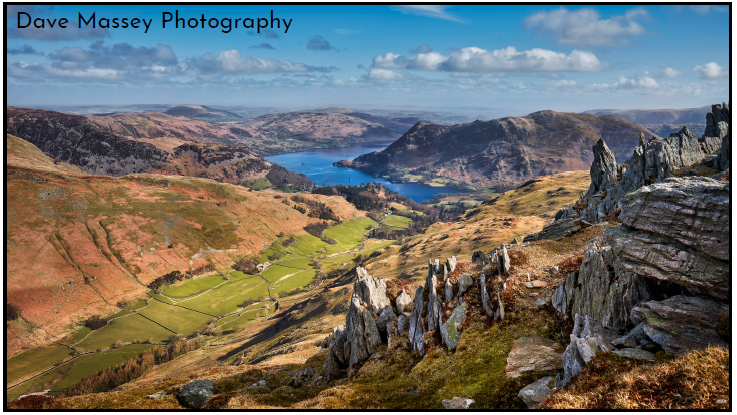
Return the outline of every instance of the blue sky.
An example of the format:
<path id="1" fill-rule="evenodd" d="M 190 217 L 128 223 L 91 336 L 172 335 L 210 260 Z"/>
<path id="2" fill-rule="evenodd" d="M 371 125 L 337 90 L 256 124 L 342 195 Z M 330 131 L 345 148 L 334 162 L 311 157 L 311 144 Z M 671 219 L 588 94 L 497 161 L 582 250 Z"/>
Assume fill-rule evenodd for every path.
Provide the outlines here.
<path id="1" fill-rule="evenodd" d="M 8 6 L 7 100 L 9 105 L 116 105 L 141 103 L 308 107 L 335 105 L 350 107 L 468 107 L 509 108 L 521 113 L 544 109 L 575 111 L 598 108 L 669 108 L 696 107 L 729 99 L 729 10 L 727 6 L 688 5 L 674 6 L 552 6 L 515 5 L 401 6 L 378 5 L 300 6 L 184 6 Z M 274 16 L 292 22 L 286 34 L 283 26 L 257 34 L 255 29 L 233 28 L 226 34 L 220 28 L 174 28 L 171 21 L 162 29 L 162 13 L 178 11 L 183 18 L 254 18 Z M 79 12 L 87 19 L 94 11 L 96 18 L 153 19 L 147 34 L 142 28 L 76 28 Z M 33 18 L 70 20 L 67 28 L 17 28 L 17 12 L 26 12 Z"/>

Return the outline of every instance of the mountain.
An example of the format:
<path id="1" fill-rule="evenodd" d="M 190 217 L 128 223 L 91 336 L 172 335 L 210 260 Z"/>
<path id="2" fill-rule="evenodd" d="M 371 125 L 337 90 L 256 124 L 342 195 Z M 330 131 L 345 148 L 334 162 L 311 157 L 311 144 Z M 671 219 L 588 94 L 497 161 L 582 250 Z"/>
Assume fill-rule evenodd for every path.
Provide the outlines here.
<path id="1" fill-rule="evenodd" d="M 711 112 L 711 106 L 703 106 L 703 107 L 680 109 L 597 109 L 585 111 L 583 113 L 595 115 L 614 115 L 639 124 L 674 124 L 705 123 L 707 113 Z"/>
<path id="2" fill-rule="evenodd" d="M 178 123 L 165 124 L 167 115 L 157 118 L 159 113 L 139 114 L 121 114 L 105 117 L 92 117 L 16 107 L 7 107 L 7 133 L 25 139 L 54 160 L 77 166 L 90 175 L 120 176 L 135 173 L 171 174 L 215 179 L 226 182 L 239 183 L 245 180 L 265 177 L 272 165 L 248 147 L 223 144 L 193 143 L 187 140 L 193 137 L 197 140 L 218 138 L 212 129 L 195 129 L 203 125 L 193 125 L 187 118 L 177 117 Z M 151 138 L 128 139 L 119 133 L 135 134 L 138 138 L 144 133 Z M 168 134 L 179 135 L 183 140 L 166 139 Z M 206 127 L 213 125 L 202 123 Z"/>
<path id="3" fill-rule="evenodd" d="M 218 122 L 239 121 L 244 118 L 237 114 L 223 110 L 219 110 L 200 105 L 182 104 L 169 109 L 164 113 L 171 115 L 182 116 L 193 119 L 211 122 Z"/>
<path id="4" fill-rule="evenodd" d="M 501 190 L 510 189 L 535 176 L 553 174 L 566 171 L 587 169 L 593 159 L 592 146 L 598 139 L 604 138 L 611 143 L 612 150 L 623 160 L 637 142 L 640 132 L 650 137 L 654 134 L 642 126 L 618 117 L 606 115 L 600 116 L 572 113 L 560 113 L 548 110 L 538 112 L 522 117 L 509 117 L 488 121 L 478 121 L 450 126 L 433 123 L 419 122 L 395 142 L 381 152 L 366 153 L 352 161 L 343 161 L 336 164 L 357 169 L 376 175 L 387 175 L 393 180 L 417 180 L 429 183 L 439 179 L 450 179 L 477 187 L 491 187 Z"/>
<path id="5" fill-rule="evenodd" d="M 356 111 L 340 107 L 327 107 L 322 109 L 310 110 L 303 110 L 295 111 L 293 112 L 306 113 L 323 113 L 328 114 L 335 113 L 361 119 L 368 122 L 382 125 L 389 129 L 398 136 L 402 135 L 421 119 L 413 116 L 396 117 L 379 115 L 371 113 Z"/>

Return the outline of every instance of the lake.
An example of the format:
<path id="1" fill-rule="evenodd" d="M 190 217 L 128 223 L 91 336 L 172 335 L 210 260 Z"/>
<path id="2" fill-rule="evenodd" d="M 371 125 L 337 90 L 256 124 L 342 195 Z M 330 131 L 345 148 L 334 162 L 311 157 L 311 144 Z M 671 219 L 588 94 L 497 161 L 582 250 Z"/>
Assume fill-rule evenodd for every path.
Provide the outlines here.
<path id="1" fill-rule="evenodd" d="M 362 143 L 351 147 L 320 149 L 264 157 L 269 161 L 276 163 L 287 169 L 304 175 L 320 186 L 326 185 L 333 186 L 341 184 L 350 185 L 359 185 L 363 183 L 379 183 L 391 190 L 418 202 L 429 199 L 440 193 L 459 193 L 460 190 L 444 187 L 433 187 L 412 183 L 392 183 L 383 177 L 376 178 L 362 172 L 349 168 L 332 166 L 332 163 L 342 159 L 352 160 L 360 155 L 374 151 L 381 151 L 393 142 L 372 142 L 370 143 Z"/>

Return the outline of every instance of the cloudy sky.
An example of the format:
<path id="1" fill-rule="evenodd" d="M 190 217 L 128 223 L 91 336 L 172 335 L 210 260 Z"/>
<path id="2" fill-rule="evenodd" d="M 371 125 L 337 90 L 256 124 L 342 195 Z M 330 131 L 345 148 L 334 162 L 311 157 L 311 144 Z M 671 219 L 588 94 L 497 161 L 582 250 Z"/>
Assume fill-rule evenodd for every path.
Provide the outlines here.
<path id="1" fill-rule="evenodd" d="M 729 99 L 729 11 L 727 6 L 689 5 L 529 6 L 406 6 L 373 5 L 347 6 L 174 6 L 58 6 L 51 7 L 7 6 L 7 100 L 9 105 L 178 104 L 315 107 L 330 105 L 353 107 L 408 106 L 509 108 L 529 112 L 542 109 L 577 111 L 598 108 L 692 108 Z M 77 27 L 79 13 L 85 18 L 151 19 L 150 27 L 124 28 Z M 242 27 L 246 19 L 271 18 L 271 10 L 281 25 L 259 30 Z M 176 13 L 197 28 L 175 28 L 172 21 L 162 28 L 163 13 Z M 45 28 L 18 27 L 18 12 L 25 12 L 33 19 L 44 19 Z M 49 27 L 49 20 L 68 18 L 67 28 Z M 223 27 L 231 18 L 229 34 Z M 21 14 L 21 27 L 29 21 Z M 202 15 L 209 20 L 200 28 Z M 286 34 L 284 20 L 290 24 Z"/>

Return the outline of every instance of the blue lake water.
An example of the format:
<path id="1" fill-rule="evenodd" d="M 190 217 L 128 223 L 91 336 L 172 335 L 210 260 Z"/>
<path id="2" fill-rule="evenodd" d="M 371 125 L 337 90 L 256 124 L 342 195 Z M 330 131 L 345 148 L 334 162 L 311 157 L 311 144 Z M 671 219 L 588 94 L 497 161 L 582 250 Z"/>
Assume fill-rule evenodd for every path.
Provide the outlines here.
<path id="1" fill-rule="evenodd" d="M 392 142 L 374 142 L 372 143 L 364 143 L 351 147 L 310 150 L 306 151 L 265 157 L 268 161 L 276 163 L 287 169 L 304 175 L 320 186 L 324 185 L 333 186 L 341 184 L 348 185 L 359 185 L 363 183 L 379 183 L 391 190 L 418 202 L 429 199 L 440 193 L 459 193 L 459 190 L 443 187 L 433 187 L 410 183 L 396 184 L 390 182 L 384 178 L 376 178 L 362 172 L 348 168 L 332 166 L 332 163 L 342 159 L 352 160 L 360 155 L 374 151 L 382 151 Z"/>

